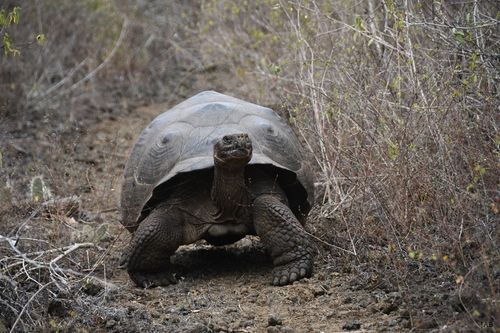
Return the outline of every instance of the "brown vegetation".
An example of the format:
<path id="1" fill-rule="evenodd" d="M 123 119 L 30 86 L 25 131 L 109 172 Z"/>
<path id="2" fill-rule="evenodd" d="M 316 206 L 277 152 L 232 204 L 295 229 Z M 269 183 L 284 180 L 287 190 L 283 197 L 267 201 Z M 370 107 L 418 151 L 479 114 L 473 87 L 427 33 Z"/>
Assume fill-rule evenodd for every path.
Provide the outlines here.
<path id="1" fill-rule="evenodd" d="M 8 34 L 19 53 L 0 56 L 0 331 L 13 330 L 65 329 L 45 317 L 48 303 L 59 293 L 88 288 L 116 288 L 106 280 L 116 268 L 120 240 L 118 215 L 115 210 L 123 165 L 134 138 L 160 109 L 137 107 L 158 103 L 169 106 L 200 91 L 211 89 L 275 108 L 293 124 L 317 170 L 317 202 L 309 229 L 318 242 L 320 268 L 334 266 L 365 281 L 367 294 L 382 284 L 391 284 L 402 296 L 411 328 L 494 330 L 498 309 L 498 275 L 499 153 L 500 137 L 498 133 L 500 48 L 499 41 L 500 12 L 496 0 L 466 1 L 369 0 L 365 1 L 281 0 L 127 1 L 88 0 L 76 1 L 1 2 L 7 12 L 20 5 L 20 23 L 0 28 L 0 38 Z M 448 296 L 438 302 L 427 295 L 437 292 Z M 36 36 L 43 33 L 45 41 L 36 43 Z"/>

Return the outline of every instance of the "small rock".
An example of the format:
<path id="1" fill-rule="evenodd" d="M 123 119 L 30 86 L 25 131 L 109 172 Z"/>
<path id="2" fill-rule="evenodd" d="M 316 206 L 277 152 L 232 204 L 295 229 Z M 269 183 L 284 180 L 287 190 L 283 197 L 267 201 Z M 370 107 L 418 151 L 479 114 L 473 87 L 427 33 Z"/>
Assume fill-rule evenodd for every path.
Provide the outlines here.
<path id="1" fill-rule="evenodd" d="M 394 327 L 392 326 L 398 326 L 400 322 L 400 318 L 397 318 L 393 319 L 388 322 L 388 326 Z"/>
<path id="2" fill-rule="evenodd" d="M 186 332 L 191 333 L 203 333 L 208 332 L 208 329 L 204 325 L 200 323 L 197 323 L 192 326 L 186 329 Z"/>
<path id="3" fill-rule="evenodd" d="M 396 302 L 392 302 L 394 303 L 385 304 L 382 309 L 382 312 L 385 314 L 389 314 L 394 311 L 398 309 L 398 304 Z"/>
<path id="4" fill-rule="evenodd" d="M 161 315 L 158 311 L 152 310 L 150 310 L 150 314 L 152 318 L 159 318 Z"/>
<path id="5" fill-rule="evenodd" d="M 190 314 L 191 311 L 190 310 L 185 308 L 186 307 L 181 307 L 177 309 L 177 312 L 182 315 L 186 316 L 186 315 Z"/>
<path id="6" fill-rule="evenodd" d="M 368 307 L 372 302 L 373 301 L 367 298 L 363 299 L 361 299 L 358 303 L 359 307 L 364 308 Z"/>
<path id="7" fill-rule="evenodd" d="M 103 289 L 103 287 L 91 279 L 87 279 L 83 285 L 82 287 L 82 291 L 86 294 L 90 296 L 97 296 Z"/>
<path id="8" fill-rule="evenodd" d="M 416 328 L 420 330 L 427 330 L 435 328 L 439 326 L 437 322 L 434 318 L 431 317 L 428 317 L 424 318 L 416 319 L 414 324 L 415 328 Z"/>
<path id="9" fill-rule="evenodd" d="M 245 321 L 241 321 L 239 327 L 244 328 L 248 327 L 252 327 L 254 325 L 254 321 L 252 320 L 243 320 Z"/>
<path id="10" fill-rule="evenodd" d="M 298 303 L 303 304 L 308 302 L 314 299 L 315 296 L 314 293 L 315 290 L 311 289 L 309 286 L 300 284 L 298 285 L 294 285 L 293 291 L 294 295 L 289 297 L 290 300 L 294 303 Z"/>
<path id="11" fill-rule="evenodd" d="M 338 314 L 334 311 L 330 311 L 332 312 L 328 312 L 326 315 L 326 318 L 329 319 L 330 319 L 336 316 Z"/>
<path id="12" fill-rule="evenodd" d="M 229 308 L 225 310 L 226 315 L 227 314 L 229 314 L 233 313 L 238 312 L 237 309 L 233 308 Z"/>
<path id="13" fill-rule="evenodd" d="M 318 280 L 322 281 L 326 280 L 327 277 L 325 272 L 319 271 L 321 272 L 316 273 L 315 276 Z"/>
<path id="14" fill-rule="evenodd" d="M 212 319 L 208 325 L 209 331 L 224 332 L 229 331 L 229 325 L 230 327 L 229 319 L 225 318 L 221 318 L 215 317 L 217 318 L 212 318 Z"/>
<path id="15" fill-rule="evenodd" d="M 270 315 L 270 317 L 268 319 L 268 326 L 273 326 L 282 325 L 282 320 L 280 318 L 273 314 L 274 315 Z"/>
<path id="16" fill-rule="evenodd" d="M 277 325 L 279 326 L 271 326 L 267 328 L 267 333 L 295 333 L 295 330 L 287 326 L 283 326 Z"/>
<path id="17" fill-rule="evenodd" d="M 68 313 L 71 308 L 69 304 L 71 304 L 70 303 L 64 300 L 58 299 L 53 299 L 49 302 L 48 309 L 48 313 L 53 316 L 61 317 L 65 317 L 69 314 Z"/>
<path id="18" fill-rule="evenodd" d="M 116 321 L 112 319 L 111 319 L 107 321 L 105 325 L 106 328 L 108 329 L 112 328 L 116 325 Z"/>
<path id="19" fill-rule="evenodd" d="M 400 316 L 405 318 L 409 318 L 410 317 L 410 313 L 408 309 L 404 309 L 400 312 Z"/>
<path id="20" fill-rule="evenodd" d="M 351 321 L 353 322 L 348 322 L 342 326 L 342 329 L 345 330 L 349 331 L 354 330 L 359 330 L 361 328 L 361 324 L 360 323 L 356 321 Z"/>
<path id="21" fill-rule="evenodd" d="M 346 297 L 343 301 L 344 304 L 347 304 L 352 303 L 353 299 L 352 298 L 348 296 L 349 297 Z"/>
<path id="22" fill-rule="evenodd" d="M 269 301 L 268 297 L 265 295 L 261 295 L 257 298 L 256 303 L 261 306 L 265 306 L 268 305 Z"/>
<path id="23" fill-rule="evenodd" d="M 325 288 L 321 287 L 323 286 L 316 285 L 315 287 L 314 285 L 313 291 L 313 295 L 316 297 L 320 296 L 325 294 L 326 292 Z"/>
<path id="24" fill-rule="evenodd" d="M 283 333 L 295 333 L 296 331 L 290 327 L 286 326 L 281 326 L 281 328 L 280 332 Z"/>
<path id="25" fill-rule="evenodd" d="M 410 329 L 411 327 L 411 321 L 407 319 L 401 319 L 400 325 L 404 328 Z"/>

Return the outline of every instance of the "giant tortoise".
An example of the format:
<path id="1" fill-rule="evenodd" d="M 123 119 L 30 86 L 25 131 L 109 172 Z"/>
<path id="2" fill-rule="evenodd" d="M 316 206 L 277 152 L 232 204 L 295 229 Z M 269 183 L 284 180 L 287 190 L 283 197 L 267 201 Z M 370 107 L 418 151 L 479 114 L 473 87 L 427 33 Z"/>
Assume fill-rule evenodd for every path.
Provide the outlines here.
<path id="1" fill-rule="evenodd" d="M 289 126 L 271 109 L 207 90 L 192 97 L 156 117 L 141 134 L 133 148 L 125 168 L 121 197 L 122 224 L 134 235 L 122 256 L 121 263 L 137 285 L 147 287 L 171 284 L 175 282 L 170 258 L 179 246 L 192 243 L 202 239 L 213 245 L 230 244 L 248 235 L 257 235 L 272 257 L 274 266 L 272 285 L 285 285 L 312 274 L 314 251 L 310 237 L 303 227 L 313 199 L 312 175 L 307 161 L 302 156 L 299 141 Z"/>

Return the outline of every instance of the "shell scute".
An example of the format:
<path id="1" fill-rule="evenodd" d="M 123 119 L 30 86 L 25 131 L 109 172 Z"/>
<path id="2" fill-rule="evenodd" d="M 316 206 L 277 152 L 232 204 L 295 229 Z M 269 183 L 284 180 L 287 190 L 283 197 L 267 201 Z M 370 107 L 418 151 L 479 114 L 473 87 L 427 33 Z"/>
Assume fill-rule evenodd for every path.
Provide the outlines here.
<path id="1" fill-rule="evenodd" d="M 226 134 L 247 133 L 252 141 L 253 149 L 253 157 L 249 164 L 269 164 L 295 174 L 298 181 L 290 182 L 288 191 L 295 206 L 309 206 L 312 198 L 312 182 L 309 170 L 304 164 L 298 140 L 289 126 L 271 109 L 218 93 L 209 91 L 197 94 L 156 117 L 143 131 L 134 145 L 125 169 L 121 200 L 122 224 L 132 231 L 137 227 L 143 208 L 151 198 L 155 187 L 166 182 L 180 173 L 213 167 L 213 147 L 215 142 Z"/>

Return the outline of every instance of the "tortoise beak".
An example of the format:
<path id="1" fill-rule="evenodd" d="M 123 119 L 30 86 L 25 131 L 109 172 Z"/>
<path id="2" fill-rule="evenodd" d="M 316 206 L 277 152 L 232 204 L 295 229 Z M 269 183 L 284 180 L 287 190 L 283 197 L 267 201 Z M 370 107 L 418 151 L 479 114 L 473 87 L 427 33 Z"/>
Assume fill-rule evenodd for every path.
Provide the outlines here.
<path id="1" fill-rule="evenodd" d="M 223 136 L 221 140 L 214 145 L 214 154 L 218 159 L 225 160 L 241 160 L 246 159 L 248 162 L 251 158 L 252 154 L 252 145 L 251 140 L 247 134 L 232 134 Z"/>

